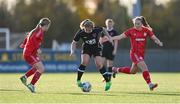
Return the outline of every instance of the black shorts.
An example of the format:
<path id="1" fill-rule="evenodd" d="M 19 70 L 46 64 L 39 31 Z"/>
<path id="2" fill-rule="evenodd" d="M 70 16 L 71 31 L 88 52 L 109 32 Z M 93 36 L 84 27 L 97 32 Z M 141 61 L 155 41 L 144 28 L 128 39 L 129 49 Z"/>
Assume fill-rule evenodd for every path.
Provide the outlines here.
<path id="1" fill-rule="evenodd" d="M 104 42 L 103 45 L 102 53 L 102 57 L 104 57 L 109 60 L 114 60 L 114 56 L 115 57 L 113 54 L 114 46 L 113 47 L 112 43 L 108 42 Z"/>
<path id="2" fill-rule="evenodd" d="M 98 47 L 89 47 L 83 46 L 83 48 L 81 54 L 88 54 L 91 58 L 91 56 L 95 57 L 98 56 L 102 56 L 102 48 Z"/>

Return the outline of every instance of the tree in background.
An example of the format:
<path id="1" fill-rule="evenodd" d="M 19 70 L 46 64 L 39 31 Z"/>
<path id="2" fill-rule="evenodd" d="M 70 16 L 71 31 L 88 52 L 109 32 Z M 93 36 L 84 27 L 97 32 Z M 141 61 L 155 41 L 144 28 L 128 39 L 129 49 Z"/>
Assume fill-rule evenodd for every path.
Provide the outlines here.
<path id="1" fill-rule="evenodd" d="M 175 48 L 178 49 L 180 48 L 180 45 L 178 44 L 179 40 L 178 40 L 180 37 L 178 33 L 180 32 L 180 30 L 178 29 L 180 26 L 180 21 L 178 21 L 178 18 L 180 18 L 180 11 L 179 13 L 180 7 L 180 1 L 178 0 L 173 0 L 168 3 L 164 6 L 165 5 L 156 5 L 154 0 L 149 1 L 145 0 L 142 0 L 142 15 L 146 17 L 149 22 L 149 23 L 153 29 L 153 30 L 164 43 L 164 48 L 167 49 Z M 152 48 L 152 47 L 156 47 L 156 46 L 148 44 L 148 46 Z"/>
<path id="2" fill-rule="evenodd" d="M 105 22 L 104 21 L 108 18 L 112 18 L 115 22 L 116 23 L 115 26 L 115 28 L 116 26 L 118 31 L 122 31 L 128 27 L 130 26 L 128 26 L 130 23 L 130 18 L 127 14 L 127 10 L 126 7 L 124 7 L 120 5 L 120 1 L 118 0 L 96 0 L 97 9 L 96 10 L 94 14 L 93 13 L 93 17 L 97 17 L 93 19 L 95 20 L 93 21 L 95 21 L 100 25 L 104 25 Z"/>
<path id="3" fill-rule="evenodd" d="M 55 39 L 59 41 L 60 42 L 65 42 L 70 41 L 74 32 L 74 28 L 75 28 L 79 25 L 77 25 L 79 22 L 80 21 L 77 15 L 70 10 L 70 8 L 68 8 L 66 3 L 65 3 L 61 0 L 49 0 L 45 2 L 43 1 L 45 0 L 32 0 L 28 3 L 24 1 L 26 0 L 18 0 L 17 3 L 14 8 L 13 14 L 14 18 L 12 19 L 17 20 L 13 23 L 16 27 L 12 29 L 11 30 L 15 32 L 19 32 L 31 30 L 36 25 L 40 18 L 45 17 L 49 17 L 52 21 L 50 32 L 49 30 L 46 36 L 45 34 L 45 43 L 46 41 L 45 47 L 51 47 L 52 40 Z"/>
<path id="4" fill-rule="evenodd" d="M 11 24 L 13 21 L 10 21 L 13 19 L 11 18 L 12 16 L 8 10 L 7 9 L 7 3 L 4 1 L 3 0 L 0 4 L 0 27 L 4 27 L 4 28 L 8 27 L 11 28 L 12 27 Z"/>
<path id="5" fill-rule="evenodd" d="M 180 20 L 179 22 L 180 14 L 180 7 L 179 9 L 180 5 L 180 1 L 178 0 L 172 0 L 172 1 L 168 3 L 167 7 L 164 12 L 164 22 L 166 22 L 162 25 L 166 25 L 165 30 L 167 31 L 166 35 L 168 35 L 163 37 L 165 39 L 166 39 L 167 44 L 167 48 L 173 48 L 180 49 L 180 43 L 179 45 L 180 41 L 179 43 L 180 35 L 179 36 L 180 31 Z"/>
<path id="6" fill-rule="evenodd" d="M 93 19 L 97 25 L 104 26 L 105 24 L 105 20 L 108 18 L 112 18 L 114 20 L 115 24 L 115 28 L 118 32 L 119 34 L 126 29 L 130 27 L 131 27 L 131 20 L 127 13 L 127 8 L 121 5 L 120 6 L 120 1 L 118 0 L 95 0 L 95 2 L 97 6 L 97 8 L 94 14 L 93 15 L 94 18 Z M 122 44 L 120 45 L 119 46 L 119 47 L 124 48 L 126 48 L 130 46 L 128 41 L 124 41 L 120 43 Z"/>
<path id="7" fill-rule="evenodd" d="M 87 1 L 85 0 L 45 0 L 47 1 L 41 0 L 18 0 L 14 6 L 11 10 L 8 10 L 6 1 L 2 1 L 0 4 L 0 27 L 8 27 L 13 32 L 23 32 L 31 30 L 36 25 L 40 18 L 45 17 L 49 17 L 52 21 L 52 25 L 49 32 L 48 30 L 48 35 L 45 35 L 46 43 L 43 47 L 50 48 L 51 46 L 52 40 L 55 39 L 59 42 L 70 42 L 72 39 L 76 31 L 79 27 L 79 23 L 84 19 L 89 18 L 93 20 L 96 24 L 100 26 L 104 26 L 105 19 L 110 18 L 114 19 L 115 23 L 116 30 L 120 33 L 126 29 L 132 26 L 130 17 L 127 14 L 127 9 L 120 5 L 120 0 L 92 0 L 96 6 L 94 13 L 90 13 L 88 8 L 85 5 Z M 175 48 L 179 49 L 180 47 L 179 41 L 180 37 L 179 32 L 180 34 L 180 21 L 178 20 L 180 17 L 180 0 L 173 0 L 169 2 L 166 6 L 161 5 L 157 5 L 154 0 L 141 0 L 142 6 L 142 15 L 146 17 L 153 29 L 153 30 L 164 43 L 167 49 L 171 48 Z M 121 42 L 120 48 L 126 48 L 129 46 L 128 42 Z M 157 47 L 152 44 L 147 45 L 152 48 Z"/>

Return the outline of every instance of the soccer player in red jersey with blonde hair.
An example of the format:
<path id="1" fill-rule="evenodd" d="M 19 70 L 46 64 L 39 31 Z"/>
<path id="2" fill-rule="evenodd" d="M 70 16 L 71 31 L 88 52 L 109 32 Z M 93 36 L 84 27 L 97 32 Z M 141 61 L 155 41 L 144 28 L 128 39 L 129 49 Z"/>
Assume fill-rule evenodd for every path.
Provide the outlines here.
<path id="1" fill-rule="evenodd" d="M 152 39 L 154 42 L 160 46 L 163 46 L 163 43 L 156 37 L 152 31 L 152 29 L 148 24 L 145 18 L 141 16 L 142 17 L 137 17 L 133 19 L 133 21 L 134 27 L 131 28 L 125 31 L 125 32 L 118 36 L 112 37 L 112 40 L 120 40 L 124 38 L 130 38 L 131 46 L 130 54 L 130 58 L 132 61 L 133 62 L 131 67 L 113 67 L 113 71 L 116 73 L 119 72 L 129 74 L 136 74 L 138 70 L 140 70 L 142 71 L 142 75 L 144 79 L 149 86 L 150 90 L 152 90 L 158 86 L 158 84 L 157 83 L 153 84 L 151 81 L 150 74 L 147 66 L 144 60 L 144 56 L 145 52 L 146 41 L 148 37 Z"/>
<path id="2" fill-rule="evenodd" d="M 30 91 L 34 93 L 35 92 L 35 88 L 34 86 L 39 79 L 41 75 L 44 71 L 44 66 L 40 59 L 39 54 L 40 56 L 41 52 L 40 47 L 44 37 L 44 32 L 48 30 L 50 26 L 51 22 L 48 18 L 42 18 L 34 29 L 30 32 L 28 34 L 23 42 L 20 46 L 22 49 L 23 47 L 23 56 L 25 60 L 28 64 L 32 66 L 20 79 L 21 81 Z M 27 78 L 31 76 L 32 75 L 34 75 L 30 83 L 31 84 L 27 84 Z"/>

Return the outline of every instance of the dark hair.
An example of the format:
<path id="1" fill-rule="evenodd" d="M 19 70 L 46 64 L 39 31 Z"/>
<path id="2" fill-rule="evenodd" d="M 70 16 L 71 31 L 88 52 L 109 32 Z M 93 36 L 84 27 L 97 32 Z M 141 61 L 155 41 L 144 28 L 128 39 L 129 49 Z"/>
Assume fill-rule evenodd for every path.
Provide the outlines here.
<path id="1" fill-rule="evenodd" d="M 143 26 L 148 27 L 149 25 L 145 17 L 144 16 L 140 16 L 140 17 L 142 21 Z"/>
<path id="2" fill-rule="evenodd" d="M 38 25 L 42 26 L 49 25 L 51 22 L 49 18 L 43 18 L 39 21 Z"/>

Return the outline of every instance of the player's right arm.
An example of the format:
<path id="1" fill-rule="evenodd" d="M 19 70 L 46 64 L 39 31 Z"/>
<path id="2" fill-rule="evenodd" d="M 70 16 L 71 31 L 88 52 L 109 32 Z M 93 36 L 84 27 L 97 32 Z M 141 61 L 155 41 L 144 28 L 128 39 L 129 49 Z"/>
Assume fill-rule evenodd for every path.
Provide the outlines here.
<path id="1" fill-rule="evenodd" d="M 71 44 L 71 49 L 70 56 L 74 55 L 75 49 L 76 51 L 77 42 L 73 40 Z"/>
<path id="2" fill-rule="evenodd" d="M 109 34 L 106 28 L 102 27 L 102 30 L 105 36 L 106 35 L 109 39 L 109 40 L 113 45 L 113 42 L 110 35 Z"/>
<path id="3" fill-rule="evenodd" d="M 128 37 L 123 33 L 117 36 L 112 37 L 112 40 L 120 40 Z"/>
<path id="4" fill-rule="evenodd" d="M 78 30 L 74 37 L 74 38 L 71 44 L 71 49 L 70 56 L 74 55 L 76 49 L 77 43 L 80 39 L 81 38 L 80 33 L 82 30 L 80 30 L 82 29 Z"/>
<path id="5" fill-rule="evenodd" d="M 121 34 L 117 36 L 112 37 L 112 40 L 119 40 L 129 37 L 131 37 L 132 32 L 132 28 L 127 30 Z"/>

